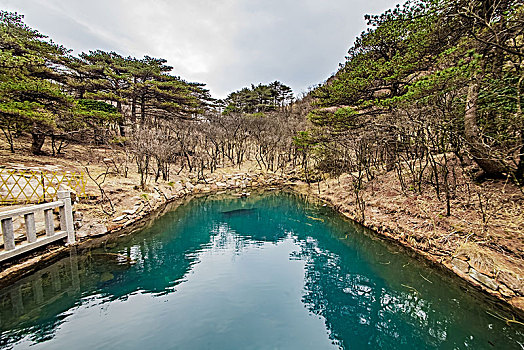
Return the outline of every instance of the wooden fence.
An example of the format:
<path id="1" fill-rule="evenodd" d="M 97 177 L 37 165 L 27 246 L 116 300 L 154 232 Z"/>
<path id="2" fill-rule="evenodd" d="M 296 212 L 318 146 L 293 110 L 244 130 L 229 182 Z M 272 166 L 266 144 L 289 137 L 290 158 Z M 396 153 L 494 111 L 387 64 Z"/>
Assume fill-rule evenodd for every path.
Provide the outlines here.
<path id="1" fill-rule="evenodd" d="M 42 203 L 52 201 L 57 199 L 57 193 L 62 190 L 72 189 L 76 192 L 77 197 L 82 198 L 86 198 L 86 183 L 83 172 L 57 172 L 45 171 L 23 170 L 16 170 L 0 168 L 0 204 L 17 204 Z"/>

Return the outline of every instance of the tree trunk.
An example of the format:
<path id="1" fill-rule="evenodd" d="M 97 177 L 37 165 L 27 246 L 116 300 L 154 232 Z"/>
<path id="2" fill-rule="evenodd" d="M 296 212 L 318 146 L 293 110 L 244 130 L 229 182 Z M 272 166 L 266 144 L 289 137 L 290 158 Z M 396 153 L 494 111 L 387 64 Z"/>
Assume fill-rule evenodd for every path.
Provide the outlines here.
<path id="1" fill-rule="evenodd" d="M 470 154 L 474 160 L 484 172 L 486 176 L 493 177 L 500 177 L 506 168 L 499 162 L 490 157 L 489 149 L 482 142 L 482 138 L 477 123 L 477 106 L 480 87 L 480 81 L 477 79 L 473 79 L 469 86 L 466 101 L 466 107 L 464 119 L 464 129 L 465 137 L 469 145 Z"/>
<path id="2" fill-rule="evenodd" d="M 517 87 L 517 116 L 521 123 L 521 146 L 519 154 L 519 161 L 515 175 L 519 185 L 524 186 L 524 123 L 522 111 L 521 98 L 521 84 L 524 78 L 524 76 L 521 76 L 518 82 Z"/>
<path id="3" fill-rule="evenodd" d="M 117 109 L 120 115 L 119 119 L 118 120 L 118 124 L 120 136 L 125 137 L 125 117 L 123 112 L 122 111 L 121 101 L 117 101 Z"/>
<path id="4" fill-rule="evenodd" d="M 518 182 L 521 186 L 524 185 L 524 136 L 522 137 L 521 137 L 523 144 L 523 145 L 520 150 L 519 161 L 517 169 L 516 174 L 515 173 Z"/>
<path id="5" fill-rule="evenodd" d="M 35 155 L 43 154 L 42 153 L 42 148 L 45 141 L 45 134 L 33 129 L 32 133 L 31 131 L 32 137 L 32 141 L 31 152 Z"/>

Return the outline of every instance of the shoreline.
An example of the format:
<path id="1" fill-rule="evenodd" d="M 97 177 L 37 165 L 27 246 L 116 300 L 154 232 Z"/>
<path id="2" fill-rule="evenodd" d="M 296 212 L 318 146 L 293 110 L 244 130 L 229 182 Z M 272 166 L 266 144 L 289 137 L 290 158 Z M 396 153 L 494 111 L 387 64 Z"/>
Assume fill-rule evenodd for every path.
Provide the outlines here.
<path id="1" fill-rule="evenodd" d="M 337 205 L 324 193 L 319 193 L 315 185 L 307 186 L 307 184 L 298 184 L 293 190 L 297 193 L 313 197 L 328 205 L 347 219 L 357 223 L 373 232 L 378 237 L 405 248 L 412 252 L 418 257 L 447 273 L 454 277 L 459 278 L 470 286 L 480 291 L 486 295 L 494 298 L 499 302 L 513 310 L 517 314 L 519 318 L 524 319 L 524 297 L 521 295 L 516 295 L 512 297 L 506 297 L 500 292 L 501 288 L 510 288 L 494 278 L 491 278 L 478 271 L 466 261 L 458 258 L 443 254 L 441 255 L 422 250 L 410 243 L 409 240 L 402 239 L 407 236 L 403 232 L 399 232 L 385 222 L 378 223 L 365 221 L 364 223 L 360 222 L 357 217 L 353 214 L 351 209 L 341 201 Z M 485 284 L 471 276 L 472 270 L 476 271 L 478 278 L 481 279 L 484 277 L 488 280 Z M 492 289 L 487 286 L 491 282 L 496 289 Z M 464 265 L 457 267 L 460 263 L 455 260 L 460 260 Z M 468 272 L 464 272 L 459 267 L 463 267 Z"/>
<path id="2" fill-rule="evenodd" d="M 171 197 L 163 196 L 151 206 L 144 206 L 144 210 L 120 223 L 113 225 L 103 232 L 96 232 L 92 235 L 78 237 L 78 242 L 71 247 L 55 244 L 36 250 L 17 260 L 9 261 L 5 264 L 6 268 L 0 272 L 0 287 L 5 287 L 43 267 L 48 265 L 78 250 L 81 252 L 87 249 L 101 245 L 108 241 L 134 232 L 141 229 L 154 222 L 156 218 L 184 203 L 198 197 L 238 191 L 245 192 L 263 190 L 283 190 L 312 197 L 328 205 L 346 218 L 370 230 L 380 238 L 392 243 L 403 247 L 433 266 L 453 276 L 458 277 L 468 285 L 497 300 L 503 307 L 511 309 L 520 319 L 524 319 L 524 297 L 517 294 L 512 297 L 504 296 L 501 292 L 504 288 L 511 289 L 496 278 L 492 278 L 478 271 L 466 261 L 444 254 L 440 255 L 419 249 L 404 238 L 405 234 L 396 230 L 385 222 L 359 222 L 348 206 L 341 202 L 336 204 L 329 196 L 317 190 L 315 185 L 309 186 L 302 182 L 292 182 L 283 177 L 276 175 L 267 183 L 244 187 L 232 185 L 221 188 L 211 188 L 207 190 L 195 190 L 196 187 L 184 188 Z M 487 278 L 485 284 L 473 277 L 481 278 Z M 489 285 L 495 289 L 488 287 L 489 283 L 496 283 Z"/>

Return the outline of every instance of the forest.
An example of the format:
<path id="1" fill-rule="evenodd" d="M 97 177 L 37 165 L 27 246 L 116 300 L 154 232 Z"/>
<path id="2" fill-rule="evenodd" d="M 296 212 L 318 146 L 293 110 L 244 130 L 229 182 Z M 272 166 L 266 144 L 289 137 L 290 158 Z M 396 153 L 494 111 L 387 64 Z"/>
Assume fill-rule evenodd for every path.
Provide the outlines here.
<path id="1" fill-rule="evenodd" d="M 289 87 L 277 81 L 244 88 L 231 94 L 224 100 L 213 99 L 201 83 L 188 82 L 172 74 L 173 67 L 168 66 L 165 59 L 146 56 L 142 58 L 124 57 L 117 53 L 98 50 L 82 53 L 75 58 L 65 47 L 56 44 L 37 31 L 24 24 L 22 15 L 2 11 L 1 16 L 0 127 L 12 153 L 17 152 L 16 140 L 25 135 L 31 137 L 31 153 L 39 155 L 46 140 L 52 144 L 52 155 L 60 155 L 70 142 L 88 145 L 105 145 L 118 148 L 126 154 L 125 164 L 134 163 L 142 176 L 141 187 L 145 186 L 148 176 L 169 181 L 169 172 L 173 164 L 201 173 L 205 169 L 212 171 L 222 162 L 240 164 L 246 156 L 255 157 L 261 167 L 274 170 L 295 159 L 297 151 L 293 143 L 293 135 L 302 128 L 304 123 L 291 116 L 293 93 Z"/>
<path id="2" fill-rule="evenodd" d="M 1 12 L 0 127 L 11 152 L 18 152 L 17 139 L 30 136 L 32 154 L 39 155 L 45 142 L 50 142 L 53 155 L 59 156 L 72 143 L 113 147 L 122 151 L 122 173 L 133 164 L 141 175 L 141 188 L 151 179 L 169 180 L 170 172 L 186 169 L 201 176 L 223 164 L 241 165 L 245 160 L 255 160 L 261 169 L 292 173 L 309 184 L 345 174 L 351 175 L 357 208 L 366 206 L 358 194 L 367 182 L 384 172 L 397 173 L 399 189 L 404 192 L 420 193 L 430 188 L 447 207 L 445 215 L 450 215 L 460 176 L 480 181 L 484 179 L 504 179 L 521 187 L 524 183 L 524 121 L 522 111 L 524 40 L 524 6 L 520 1 L 432 0 L 413 0 L 378 15 L 366 15 L 368 29 L 356 39 L 340 69 L 329 79 L 296 98 L 289 87 L 278 81 L 246 87 L 231 93 L 223 100 L 213 99 L 203 83 L 189 82 L 175 75 L 165 59 L 146 56 L 142 58 L 124 57 L 117 53 L 96 50 L 74 56 L 71 52 L 25 24 L 21 14 Z"/>

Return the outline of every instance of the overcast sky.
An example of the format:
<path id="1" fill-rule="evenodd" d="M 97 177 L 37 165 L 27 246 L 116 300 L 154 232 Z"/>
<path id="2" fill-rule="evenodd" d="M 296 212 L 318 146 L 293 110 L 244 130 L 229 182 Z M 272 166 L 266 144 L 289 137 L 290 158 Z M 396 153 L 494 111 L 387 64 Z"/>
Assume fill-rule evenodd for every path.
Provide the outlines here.
<path id="1" fill-rule="evenodd" d="M 0 0 L 0 9 L 22 13 L 28 25 L 47 35 L 56 42 L 74 50 L 74 54 L 100 49 L 140 58 L 146 55 L 167 59 L 169 65 L 174 66 L 173 74 L 181 76 L 185 80 L 206 83 L 214 97 L 223 98 L 230 92 L 251 84 L 266 83 L 277 80 L 292 87 L 296 95 L 325 80 L 336 71 L 354 40 L 365 28 L 364 14 L 379 14 L 402 0 L 81 0 Z"/>

